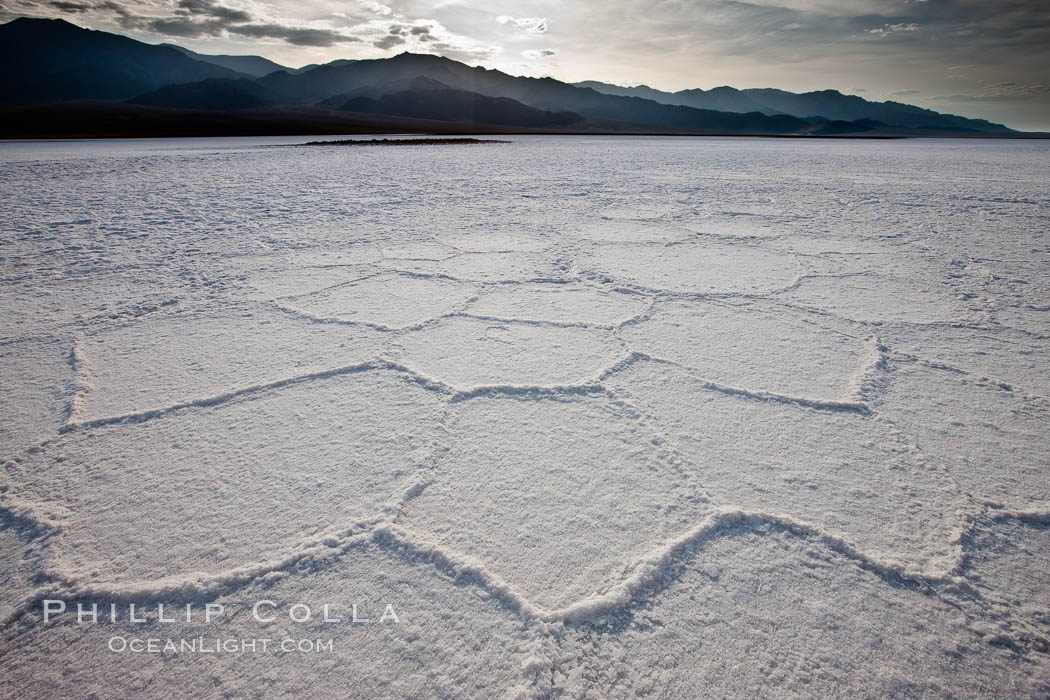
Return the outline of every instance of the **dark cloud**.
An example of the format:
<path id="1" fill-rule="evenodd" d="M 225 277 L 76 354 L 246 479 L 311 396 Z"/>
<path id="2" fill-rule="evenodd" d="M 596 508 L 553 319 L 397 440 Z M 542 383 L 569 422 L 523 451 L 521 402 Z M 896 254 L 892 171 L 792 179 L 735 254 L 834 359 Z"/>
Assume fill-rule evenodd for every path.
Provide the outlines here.
<path id="1" fill-rule="evenodd" d="M 300 46 L 327 47 L 342 43 L 360 42 L 361 38 L 354 36 L 350 36 L 331 30 L 325 29 L 290 27 L 277 24 L 251 24 L 227 27 L 227 32 L 253 38 L 267 38 L 282 39 L 293 45 Z"/>
<path id="2" fill-rule="evenodd" d="M 54 8 L 67 13 L 84 13 L 96 9 L 94 5 L 74 2 L 54 1 L 47 4 Z"/>
<path id="3" fill-rule="evenodd" d="M 282 40 L 295 46 L 328 47 L 343 43 L 360 42 L 361 38 L 348 35 L 329 29 L 291 26 L 269 22 L 262 22 L 245 10 L 228 7 L 212 0 L 178 0 L 172 15 L 163 17 L 151 16 L 134 13 L 124 4 L 110 0 L 94 4 L 71 2 L 64 0 L 53 0 L 50 5 L 64 12 L 83 13 L 94 11 L 110 12 L 115 15 L 119 25 L 125 29 L 151 32 L 168 36 L 184 38 L 220 37 L 234 35 L 252 38 L 269 38 Z"/>
<path id="4" fill-rule="evenodd" d="M 253 21 L 253 16 L 244 11 L 223 6 L 209 0 L 179 0 L 175 14 L 185 14 L 193 16 L 205 16 L 233 23 L 247 23 Z"/>
<path id="5" fill-rule="evenodd" d="M 405 38 L 398 33 L 391 33 L 377 40 L 372 42 L 375 47 L 385 50 L 396 46 L 405 44 L 406 42 Z"/>
<path id="6" fill-rule="evenodd" d="M 126 26 L 133 23 L 135 27 L 170 36 L 190 38 L 222 36 L 226 27 L 225 23 L 220 19 L 202 20 L 196 20 L 180 17 L 151 19 L 145 18 L 127 18 L 121 22 Z"/>
<path id="7" fill-rule="evenodd" d="M 430 31 L 432 31 L 431 27 L 421 25 L 419 26 L 415 26 L 411 28 L 410 32 L 416 40 L 423 42 L 435 41 L 435 38 Z"/>

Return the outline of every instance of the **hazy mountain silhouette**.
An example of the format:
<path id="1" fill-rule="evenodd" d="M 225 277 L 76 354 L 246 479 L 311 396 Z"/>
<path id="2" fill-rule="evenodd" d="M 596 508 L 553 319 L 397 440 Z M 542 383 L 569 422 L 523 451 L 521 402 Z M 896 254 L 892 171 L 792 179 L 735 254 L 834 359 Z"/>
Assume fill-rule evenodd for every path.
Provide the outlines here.
<path id="1" fill-rule="evenodd" d="M 293 71 L 293 69 L 283 66 L 263 57 L 250 55 L 210 55 L 198 53 L 174 44 L 160 44 L 163 46 L 172 48 L 193 59 L 213 64 L 256 78 L 260 77 L 279 70 Z"/>
<path id="2" fill-rule="evenodd" d="M 127 102 L 134 104 L 189 109 L 220 110 L 232 110 L 253 109 L 275 104 L 275 101 L 268 96 L 265 89 L 247 78 L 233 79 L 216 78 L 194 83 L 172 85 L 135 97 Z"/>
<path id="3" fill-rule="evenodd" d="M 285 69 L 287 73 L 294 74 L 303 73 L 325 65 L 332 66 L 340 66 L 355 62 L 359 59 L 337 59 L 324 64 L 309 64 L 296 69 Z"/>
<path id="4" fill-rule="evenodd" d="M 258 80 L 282 101 L 306 103 L 321 100 L 360 89 L 423 77 L 439 82 L 451 89 L 481 94 L 490 97 L 510 98 L 530 107 L 551 112 L 573 112 L 587 118 L 616 121 L 648 126 L 707 131 L 736 131 L 758 133 L 788 133 L 804 129 L 807 122 L 788 115 L 767 116 L 761 113 L 735 114 L 663 104 L 639 98 L 606 95 L 587 88 L 580 88 L 549 78 L 532 78 L 511 76 L 500 71 L 470 66 L 439 56 L 404 53 L 388 59 L 363 60 L 340 66 L 325 65 L 304 73 L 294 75 L 284 72 L 274 73 Z"/>
<path id="5" fill-rule="evenodd" d="M 367 89 L 354 94 L 330 98 L 324 102 L 344 111 L 379 114 L 426 119 L 473 122 L 497 125 L 533 127 L 566 126 L 583 121 L 582 115 L 569 112 L 555 112 L 533 108 L 507 97 L 490 97 L 474 92 L 452 89 L 442 83 L 426 78 L 415 78 L 408 82 L 398 81 L 394 83 L 395 89 Z"/>
<path id="6" fill-rule="evenodd" d="M 869 119 L 878 121 L 888 125 L 912 128 L 956 128 L 981 131 L 1009 131 L 1005 126 L 984 120 L 939 113 L 931 110 L 892 101 L 873 102 L 854 95 L 846 95 L 834 90 L 797 93 L 768 88 L 738 90 L 727 86 L 707 90 L 691 89 L 674 92 L 663 92 L 647 86 L 623 87 L 595 81 L 586 81 L 575 85 L 612 95 L 640 97 L 662 103 L 728 111 L 760 111 L 766 115 L 787 114 L 801 118 L 820 116 L 833 120 L 851 121 Z"/>
<path id="7" fill-rule="evenodd" d="M 0 26 L 0 63 L 8 67 L 0 77 L 0 102 L 5 104 L 82 99 L 126 99 L 166 85 L 198 81 L 209 78 L 238 78 L 241 74 L 213 64 L 195 60 L 170 47 L 149 45 L 123 36 L 83 29 L 62 20 L 20 18 Z"/>

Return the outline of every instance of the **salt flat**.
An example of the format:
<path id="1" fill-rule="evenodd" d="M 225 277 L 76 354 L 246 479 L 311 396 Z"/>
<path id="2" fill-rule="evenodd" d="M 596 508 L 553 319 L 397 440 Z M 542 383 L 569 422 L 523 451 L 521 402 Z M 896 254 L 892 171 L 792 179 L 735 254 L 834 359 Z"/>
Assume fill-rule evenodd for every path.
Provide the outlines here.
<path id="1" fill-rule="evenodd" d="M 523 136 L 501 146 L 392 149 L 277 148 L 290 138 L 0 144 L 0 407 L 0 695 L 21 696 L 691 697 L 1047 696 L 1050 692 L 1050 369 L 1050 146 L 1036 141 L 849 141 Z M 114 650 L 114 639 L 331 640 L 331 647 L 218 653 Z M 97 623 L 77 620 L 76 603 L 104 611 Z M 48 600 L 67 602 L 67 611 L 44 621 Z M 310 608 L 309 620 L 288 615 L 296 604 Z"/>

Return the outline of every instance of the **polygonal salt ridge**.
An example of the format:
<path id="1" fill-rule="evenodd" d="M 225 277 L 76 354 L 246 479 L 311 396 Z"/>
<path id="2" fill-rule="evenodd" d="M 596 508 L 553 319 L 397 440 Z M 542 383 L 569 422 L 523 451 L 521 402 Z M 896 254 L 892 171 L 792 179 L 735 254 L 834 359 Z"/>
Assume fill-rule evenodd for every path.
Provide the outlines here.
<path id="1" fill-rule="evenodd" d="M 990 511 L 987 517 L 964 542 L 967 553 L 965 576 L 986 595 L 1005 603 L 1004 608 L 1043 627 L 1043 634 L 1050 634 L 1050 532 L 1050 512 L 1046 511 L 1047 503 L 1042 512 L 1003 512 Z"/>
<path id="2" fill-rule="evenodd" d="M 638 317 L 650 308 L 652 301 L 648 296 L 621 288 L 604 289 L 590 284 L 567 283 L 537 283 L 505 284 L 483 290 L 478 299 L 468 306 L 465 313 L 470 316 L 495 320 L 513 320 L 564 325 L 616 328 Z"/>
<path id="3" fill-rule="evenodd" d="M 505 282 L 558 279 L 564 276 L 547 260 L 535 254 L 516 252 L 463 252 L 442 260 L 388 260 L 383 263 L 384 267 L 397 271 L 422 276 L 437 276 L 469 282 Z"/>
<path id="4" fill-rule="evenodd" d="M 625 326 L 619 335 L 633 351 L 680 365 L 715 384 L 749 393 L 767 393 L 796 398 L 806 402 L 858 400 L 858 385 L 881 359 L 870 330 L 861 326 L 760 302 L 741 304 L 695 300 L 665 300 L 657 300 L 653 311 L 643 321 Z"/>
<path id="5" fill-rule="evenodd" d="M 151 580 L 197 581 L 208 577 L 193 573 L 226 573 L 215 582 L 243 579 L 253 568 L 276 570 L 286 558 L 325 539 L 391 517 L 406 490 L 440 450 L 449 398 L 400 372 L 356 370 L 244 394 L 215 405 L 204 404 L 171 411 L 160 420 L 119 421 L 69 433 L 26 458 L 26 468 L 9 482 L 10 494 L 26 503 L 62 505 L 61 531 L 52 545 L 54 580 L 74 588 L 89 582 Z"/>
<path id="6" fill-rule="evenodd" d="M 529 253 L 461 253 L 443 260 L 386 260 L 383 267 L 396 271 L 423 276 L 435 276 L 474 282 L 523 282 L 533 280 L 562 279 L 565 275 L 560 271 L 555 269 L 550 261 L 541 256 Z"/>
<path id="7" fill-rule="evenodd" d="M 470 234 L 461 231 L 437 236 L 439 241 L 462 252 L 485 253 L 499 253 L 516 252 L 533 253 L 540 252 L 552 245 L 552 241 L 539 235 L 531 233 L 519 233 L 501 230 L 489 231 L 483 230 Z"/>
<path id="8" fill-rule="evenodd" d="M 380 246 L 373 244 L 356 244 L 350 246 L 312 247 L 294 249 L 282 256 L 282 263 L 292 267 L 320 267 L 343 266 L 341 267 L 368 265 L 377 262 L 384 256 Z"/>
<path id="9" fill-rule="evenodd" d="M 804 257 L 837 257 L 860 258 L 875 256 L 900 254 L 902 248 L 907 249 L 910 254 L 915 254 L 920 251 L 910 247 L 912 242 L 902 243 L 895 239 L 888 240 L 882 237 L 866 236 L 855 234 L 847 236 L 832 234 L 809 234 L 790 232 L 793 234 L 765 244 L 767 248 Z"/>
<path id="10" fill-rule="evenodd" d="M 843 319 L 864 323 L 899 322 L 924 324 L 961 322 L 967 315 L 966 306 L 952 294 L 950 288 L 935 282 L 929 285 L 920 285 L 909 279 L 884 275 L 864 273 L 832 276 L 810 275 L 800 279 L 798 284 L 778 294 L 777 299 L 805 308 L 834 315 Z"/>
<path id="11" fill-rule="evenodd" d="M 428 322 L 462 310 L 477 295 L 477 286 L 441 276 L 429 276 L 395 272 L 383 272 L 340 284 L 312 293 L 282 301 L 283 308 L 316 320 L 363 325 L 386 331 L 419 327 Z"/>
<path id="12" fill-rule="evenodd" d="M 888 378 L 872 407 L 880 418 L 899 429 L 931 468 L 943 470 L 954 481 L 957 490 L 967 494 L 977 503 L 991 502 L 1011 508 L 1024 508 L 1036 504 L 1050 503 L 1050 483 L 1046 478 L 1046 465 L 1050 463 L 1050 447 L 1045 434 L 1050 421 L 1050 407 L 1045 400 L 1030 397 L 1004 386 L 978 381 L 958 371 L 893 355 L 888 362 Z"/>
<path id="13" fill-rule="evenodd" d="M 98 654 L 115 634 L 132 638 L 161 629 L 165 638 L 193 640 L 220 632 L 223 639 L 256 639 L 264 629 L 266 639 L 334 640 L 320 664 L 315 653 L 274 654 L 266 669 L 249 677 L 274 697 L 297 697 L 307 688 L 314 697 L 347 697 L 348 677 L 332 669 L 352 669 L 352 696 L 381 700 L 438 694 L 467 698 L 501 698 L 533 688 L 550 690 L 550 661 L 544 652 L 551 639 L 512 613 L 498 597 L 482 594 L 455 574 L 406 556 L 401 549 L 364 539 L 342 553 L 330 547 L 298 565 L 291 561 L 273 573 L 219 588 L 226 615 L 206 623 L 202 608 L 217 592 L 195 576 L 169 582 L 150 579 L 125 588 L 125 598 L 105 594 L 119 590 L 117 586 L 89 585 L 93 594 L 65 597 L 68 612 L 52 617 L 48 624 L 28 624 L 19 631 L 18 654 L 5 654 L 0 683 L 32 697 L 76 697 L 104 677 L 107 696 L 145 698 L 144 677 L 160 696 L 175 688 L 182 697 L 214 696 L 216 679 L 245 679 L 243 654 L 207 654 L 208 673 L 191 672 L 201 660 L 188 655 L 142 654 L 131 669 L 125 654 Z M 117 622 L 77 624 L 76 604 L 82 601 L 88 610 L 93 602 L 107 612 L 111 601 L 117 601 Z M 90 664 L 54 664 L 53 647 L 56 635 L 67 641 L 66 652 L 79 658 L 98 657 Z M 258 601 L 274 601 L 272 620 L 263 625 L 250 613 Z M 290 605 L 308 605 L 312 614 L 308 620 L 289 618 Z M 137 601 L 136 614 L 150 620 L 146 625 L 128 620 L 128 600 Z M 192 602 L 192 618 L 187 622 L 181 606 L 176 601 Z M 172 622 L 156 624 L 159 602 Z M 399 620 L 381 620 L 387 603 Z M 34 602 L 30 615 L 39 621 L 41 605 Z M 259 616 L 268 618 L 269 605 L 260 605 Z M 542 696 L 539 690 L 525 697 Z"/>
<path id="14" fill-rule="evenodd" d="M 139 270 L 138 274 L 127 272 L 89 274 L 56 274 L 48 278 L 46 286 L 29 281 L 9 281 L 0 287 L 0 338 L 6 341 L 73 334 L 84 326 L 116 319 L 132 318 L 175 304 L 193 292 L 186 281 L 163 270 Z"/>
<path id="15" fill-rule="evenodd" d="M 247 289 L 247 298 L 268 301 L 299 296 L 312 293 L 357 279 L 377 274 L 380 268 L 371 264 L 348 266 L 337 265 L 333 266 L 298 267 L 290 265 L 257 270 L 243 276 Z"/>
<path id="16" fill-rule="evenodd" d="M 568 236 L 596 243 L 666 243 L 687 240 L 694 236 L 689 230 L 676 224 L 656 221 L 615 219 L 591 219 L 578 229 L 565 231 Z"/>
<path id="17" fill-rule="evenodd" d="M 244 306 L 214 310 L 149 316 L 136 322 L 80 336 L 72 350 L 78 388 L 70 423 L 75 424 L 134 414 L 163 412 L 177 407 L 215 403 L 232 395 L 354 366 L 380 356 L 387 334 L 364 326 L 349 327 L 310 321 L 267 307 Z"/>
<path id="18" fill-rule="evenodd" d="M 662 200 L 657 196 L 636 196 L 619 201 L 595 211 L 592 215 L 604 220 L 650 222 L 657 221 L 661 218 L 673 215 L 679 209 L 679 204 L 674 201 Z M 646 172 L 646 178 L 651 173 Z"/>
<path id="19" fill-rule="evenodd" d="M 433 240 L 423 240 L 421 241 L 411 241 L 394 244 L 387 244 L 382 247 L 382 258 L 387 259 L 412 261 L 413 260 L 436 261 L 443 260 L 456 255 L 459 251 L 452 246 Z"/>
<path id="20" fill-rule="evenodd" d="M 953 574 L 961 560 L 959 537 L 975 507 L 945 471 L 924 461 L 897 427 L 850 407 L 831 403 L 809 405 L 781 397 L 748 394 L 715 386 L 665 362 L 636 361 L 607 377 L 602 384 L 640 409 L 693 467 L 695 475 L 721 504 L 790 519 L 843 542 L 888 567 L 898 566 L 918 575 L 940 579 Z"/>
<path id="21" fill-rule="evenodd" d="M 396 360 L 425 379 L 453 387 L 457 392 L 468 393 L 490 390 L 507 392 L 569 388 L 595 388 L 603 372 L 623 359 L 626 353 L 621 343 L 609 332 L 588 328 L 488 320 L 464 317 L 449 317 L 397 338 L 391 351 Z"/>
<path id="22" fill-rule="evenodd" d="M 657 696 L 683 698 L 707 697 L 715 687 L 725 697 L 783 696 L 828 697 L 844 694 L 890 696 L 905 688 L 917 695 L 1000 696 L 1029 697 L 1028 676 L 1039 664 L 1019 654 L 988 654 L 988 641 L 973 633 L 977 615 L 961 614 L 956 603 L 931 593 L 929 585 L 904 582 L 895 573 L 864 562 L 854 565 L 813 536 L 781 527 L 767 528 L 744 521 L 705 537 L 673 559 L 641 600 L 593 625 L 567 626 L 559 639 L 554 685 L 568 697 Z"/>
<path id="23" fill-rule="evenodd" d="M 773 244 L 779 239 L 798 233 L 800 221 L 796 218 L 775 214 L 708 212 L 699 211 L 693 214 L 685 213 L 676 217 L 675 223 L 701 239 L 723 239 L 729 242 L 738 242 L 744 240 L 759 240 Z"/>
<path id="24" fill-rule="evenodd" d="M 633 564 L 652 548 L 690 528 L 711 510 L 708 493 L 630 407 L 603 397 L 544 397 L 525 395 L 481 396 L 452 404 L 449 449 L 436 461 L 428 487 L 405 505 L 398 525 L 454 555 L 479 562 L 487 578 L 503 580 L 533 607 L 557 609 L 607 589 L 629 575 Z"/>
<path id="25" fill-rule="evenodd" d="M 794 257 L 766 251 L 750 245 L 692 241 L 665 245 L 620 244 L 597 246 L 581 251 L 578 265 L 587 276 L 615 280 L 622 284 L 648 290 L 693 295 L 718 296 L 748 296 L 767 295 L 795 284 L 804 270 Z"/>
<path id="26" fill-rule="evenodd" d="M 974 381 L 984 384 L 998 384 L 1006 388 L 1050 400 L 1050 352 L 1045 339 L 1012 329 L 995 326 L 978 327 L 958 325 L 920 325 L 888 323 L 880 325 L 879 332 L 881 339 L 892 352 L 961 372 Z"/>

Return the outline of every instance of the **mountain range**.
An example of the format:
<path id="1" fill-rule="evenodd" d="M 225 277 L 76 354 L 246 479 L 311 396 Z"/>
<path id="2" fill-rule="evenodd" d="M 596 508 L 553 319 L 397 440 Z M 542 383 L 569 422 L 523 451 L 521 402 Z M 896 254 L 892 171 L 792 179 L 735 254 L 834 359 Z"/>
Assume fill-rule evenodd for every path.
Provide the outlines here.
<path id="1" fill-rule="evenodd" d="M 205 55 L 172 44 L 152 45 L 110 33 L 83 29 L 62 20 L 21 18 L 0 26 L 0 61 L 20 69 L 0 74 L 0 137 L 278 133 L 346 133 L 404 131 L 465 132 L 674 133 L 836 136 L 1021 136 L 1001 124 L 940 113 L 899 102 L 875 102 L 829 90 L 799 94 L 773 89 L 736 89 L 729 87 L 664 92 L 644 86 L 624 87 L 590 81 L 573 85 L 550 78 L 518 77 L 433 55 L 405 53 L 386 59 L 336 61 L 292 69 L 258 56 Z"/>
<path id="2" fill-rule="evenodd" d="M 851 121 L 861 119 L 869 119 L 896 126 L 915 128 L 959 128 L 986 131 L 1003 130 L 1004 126 L 981 119 L 970 119 L 893 101 L 872 102 L 855 95 L 847 95 L 834 90 L 814 91 L 800 94 L 769 88 L 747 89 L 740 90 L 727 86 L 717 87 L 710 90 L 690 89 L 672 93 L 654 89 L 647 86 L 623 87 L 595 81 L 585 81 L 574 85 L 589 88 L 607 94 L 642 98 L 665 104 L 733 112 L 746 112 L 757 111 L 767 115 L 786 114 L 802 118 L 821 116 L 832 120 Z"/>

